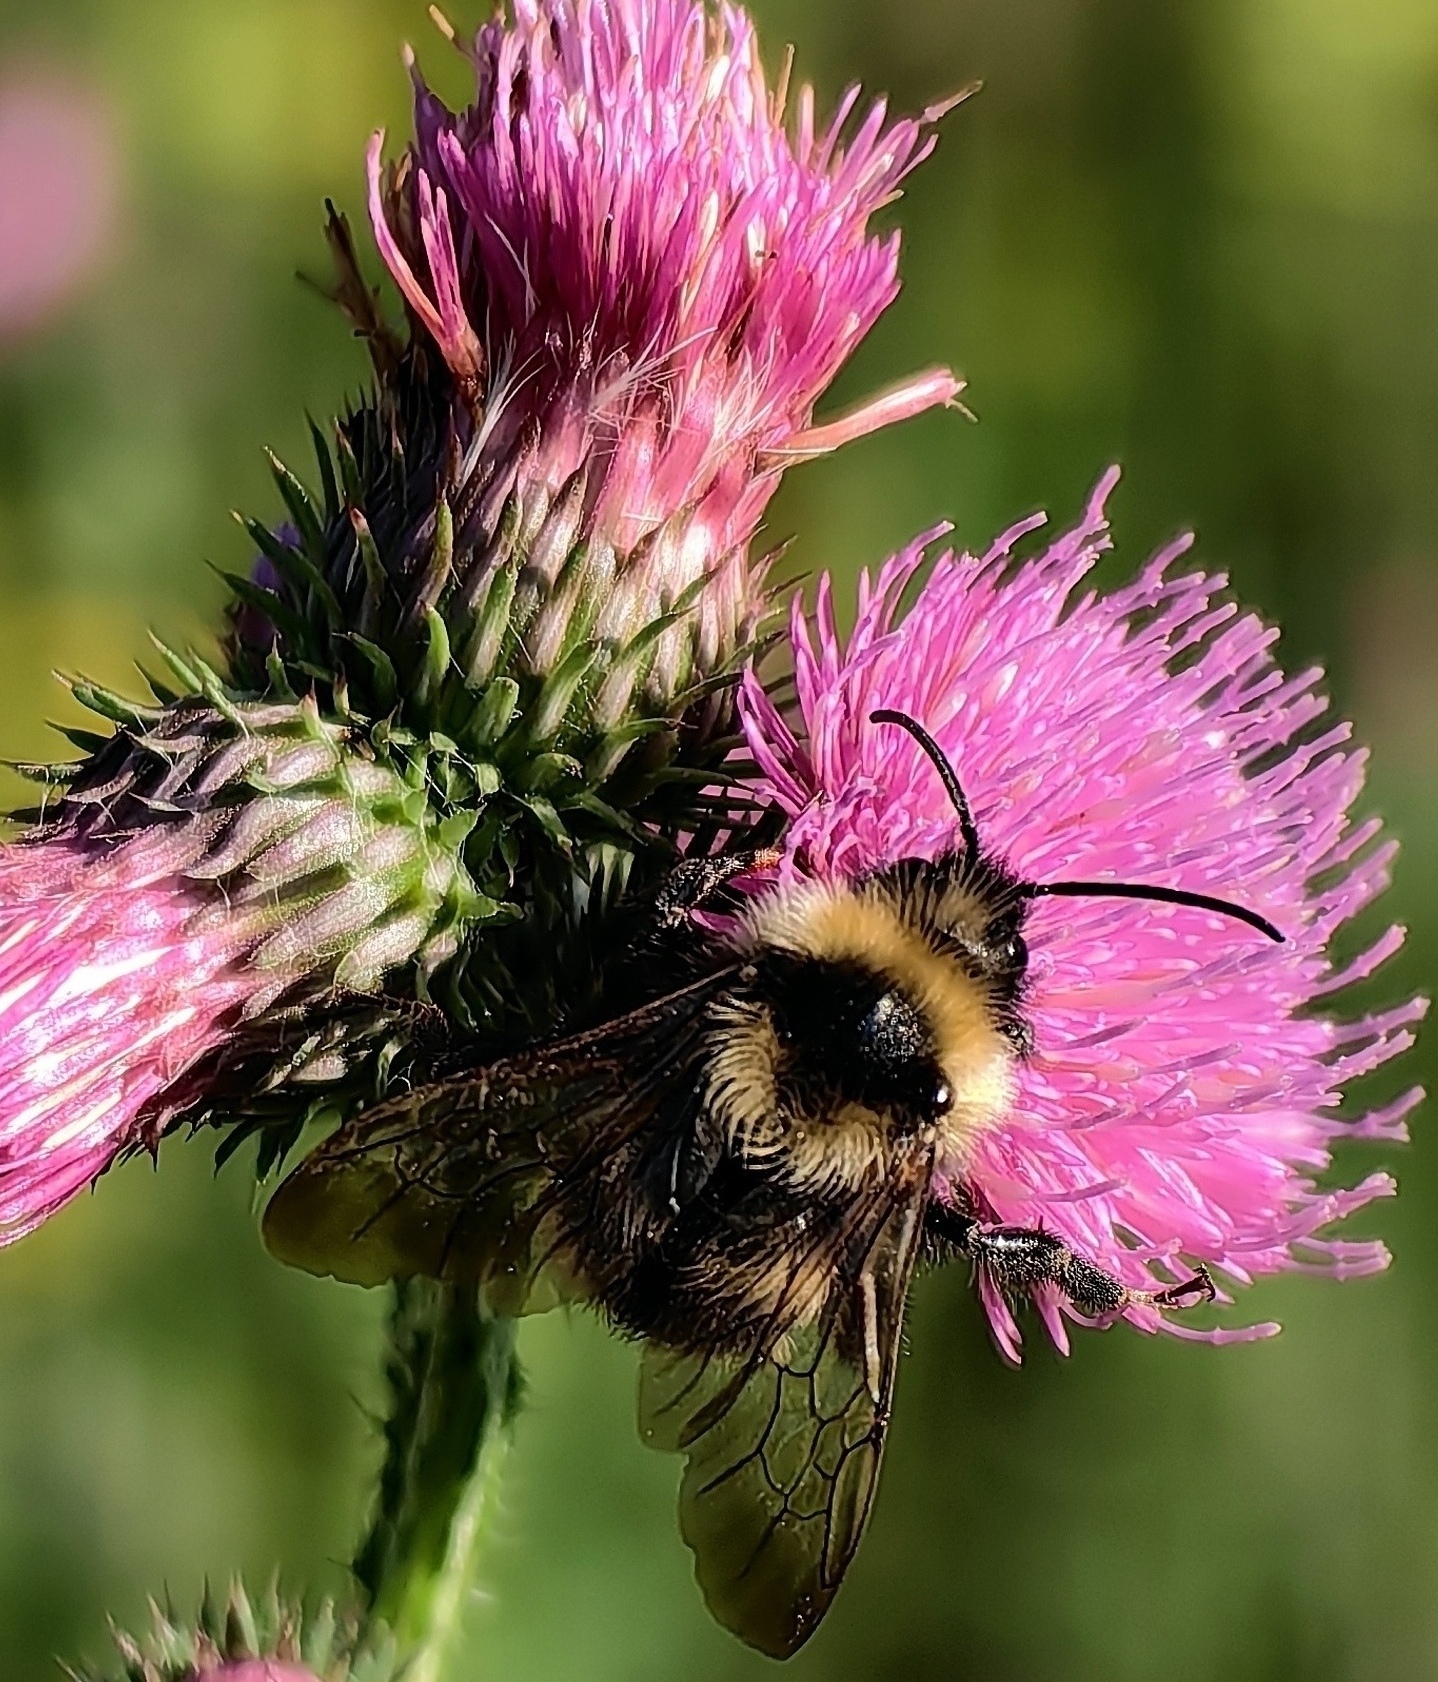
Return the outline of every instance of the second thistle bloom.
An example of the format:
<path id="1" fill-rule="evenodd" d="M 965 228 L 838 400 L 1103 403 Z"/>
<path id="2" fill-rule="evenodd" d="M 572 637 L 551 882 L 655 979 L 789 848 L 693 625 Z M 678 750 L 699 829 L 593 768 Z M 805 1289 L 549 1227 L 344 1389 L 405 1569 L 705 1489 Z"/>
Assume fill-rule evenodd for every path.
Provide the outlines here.
<path id="1" fill-rule="evenodd" d="M 157 1142 L 157 1129 L 146 1129 L 144 1117 L 169 1084 L 223 1040 L 227 1021 L 264 990 L 264 978 L 242 972 L 242 940 L 221 925 L 203 926 L 204 896 L 182 878 L 189 849 L 159 837 L 102 855 L 68 839 L 0 848 L 0 1202 L 0 1244 L 21 1238 L 98 1176 L 126 1146 Z"/>
<path id="2" fill-rule="evenodd" d="M 528 636 L 531 659 L 550 667 L 579 595 L 593 604 L 599 635 L 623 642 L 669 611 L 689 586 L 706 579 L 692 622 L 661 643 L 646 682 L 669 691 L 691 667 L 707 673 L 751 633 L 763 595 L 746 551 L 785 465 L 957 396 L 959 381 L 933 369 L 831 425 L 813 426 L 813 406 L 897 292 L 898 235 L 873 235 L 868 223 L 932 146 L 932 117 L 891 122 L 878 104 L 845 129 L 859 99 L 852 89 L 828 126 L 817 125 L 811 89 L 801 89 L 789 127 L 786 86 L 767 86 L 751 21 L 736 7 L 709 8 L 697 0 L 518 0 L 512 22 L 491 22 L 466 47 L 478 85 L 474 105 L 454 114 L 416 77 L 416 143 L 396 170 L 382 174 L 378 135 L 370 153 L 372 223 L 382 252 L 414 315 L 475 412 L 464 466 L 489 521 L 512 498 L 536 588 L 552 597 Z M 597 710 L 612 726 L 621 717 L 636 674 L 620 674 L 599 690 Z M 560 582 L 561 570 L 578 540 L 589 545 L 583 576 Z"/>
<path id="3" fill-rule="evenodd" d="M 112 1626 L 119 1661 L 99 1671 L 66 1672 L 80 1682 L 393 1682 L 400 1668 L 386 1651 L 356 1650 L 354 1620 L 326 1602 L 307 1617 L 302 1607 L 284 1602 L 274 1586 L 267 1595 L 252 1598 L 237 1581 L 222 1600 L 207 1596 L 198 1620 L 191 1625 L 152 1601 L 150 1627 L 135 1636 Z"/>
<path id="4" fill-rule="evenodd" d="M 922 541 L 861 582 L 858 622 L 847 642 L 836 630 L 827 578 L 812 621 L 796 602 L 792 637 L 800 718 L 793 728 L 752 679 L 744 690 L 744 725 L 768 795 L 790 814 L 784 870 L 792 876 L 849 877 L 900 858 L 931 858 L 957 846 L 955 816 L 928 760 L 903 736 L 870 720 L 877 709 L 898 709 L 926 725 L 960 774 L 984 848 L 1029 883 L 1074 879 L 1174 887 L 1235 901 L 1271 919 L 1287 937 L 1278 947 L 1205 910 L 1099 898 L 1037 901 L 1026 928 L 1030 957 L 1023 1009 L 1035 1035 L 1007 1119 L 977 1141 L 968 1160 L 940 1164 L 939 1189 L 958 1186 L 995 1223 L 1050 1231 L 1137 1292 L 1171 1285 L 1201 1261 L 1233 1284 L 1294 1267 L 1349 1278 L 1387 1265 L 1382 1243 L 1330 1236 L 1333 1224 L 1394 1187 L 1382 1172 L 1347 1190 L 1321 1183 L 1337 1141 L 1400 1141 L 1419 1091 L 1354 1121 L 1336 1115 L 1345 1085 L 1407 1048 L 1424 1000 L 1346 1022 L 1323 1007 L 1345 983 L 1370 975 L 1402 942 L 1393 928 L 1345 967 L 1329 959 L 1330 941 L 1385 885 L 1394 850 L 1375 821 L 1353 822 L 1365 756 L 1348 748 L 1349 726 L 1327 720 L 1316 670 L 1287 678 L 1272 661 L 1273 631 L 1223 598 L 1224 579 L 1178 570 L 1186 539 L 1161 552 L 1130 585 L 1106 597 L 1081 594 L 1082 582 L 1108 544 L 1104 505 L 1114 474 L 1102 482 L 1081 523 L 1037 558 L 1016 564 L 1014 548 L 1037 521 L 1014 527 L 982 559 L 942 554 L 906 616 L 898 604 L 926 555 Z M 998 1342 L 1013 1355 L 1019 1336 L 1008 1305 L 980 1279 Z M 1038 1303 L 1057 1341 L 1065 1342 L 1059 1299 Z M 1127 1315 L 1148 1330 L 1160 1323 L 1155 1309 L 1134 1305 Z"/>

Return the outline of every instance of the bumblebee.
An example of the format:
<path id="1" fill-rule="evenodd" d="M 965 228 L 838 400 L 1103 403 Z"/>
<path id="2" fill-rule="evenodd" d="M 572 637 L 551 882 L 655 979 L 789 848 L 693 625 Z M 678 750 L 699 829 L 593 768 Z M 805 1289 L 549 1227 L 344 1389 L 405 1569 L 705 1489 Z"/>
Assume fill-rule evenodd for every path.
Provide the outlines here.
<path id="1" fill-rule="evenodd" d="M 637 1004 L 598 1026 L 389 1100 L 351 1120 L 287 1179 L 265 1213 L 266 1242 L 284 1261 L 364 1285 L 414 1275 L 475 1284 L 493 1313 L 522 1314 L 573 1301 L 593 1305 L 621 1332 L 642 1341 L 640 1432 L 652 1445 L 686 1454 L 679 1515 L 710 1610 L 745 1641 L 776 1657 L 794 1653 L 821 1621 L 854 1554 L 872 1504 L 890 1414 L 907 1291 L 919 1262 L 965 1258 L 1013 1301 L 1054 1286 L 1085 1316 L 1109 1317 L 1138 1302 L 1174 1310 L 1213 1298 L 1206 1270 L 1168 1289 L 1136 1293 L 1044 1231 L 994 1226 L 964 1177 L 976 1139 L 1005 1118 L 1034 1038 L 1024 1010 L 1026 912 L 1037 897 L 1095 895 L 1162 900 L 1236 918 L 1275 941 L 1280 931 L 1250 910 L 1185 890 L 1103 882 L 1027 883 L 983 848 L 957 775 L 930 736 L 907 715 L 881 711 L 873 720 L 908 730 L 931 758 L 957 813 L 959 846 L 934 860 L 907 860 L 854 879 L 756 888 L 715 933 L 693 917 L 777 857 L 743 851 L 683 863 L 658 895 L 638 968 L 644 979 Z"/>

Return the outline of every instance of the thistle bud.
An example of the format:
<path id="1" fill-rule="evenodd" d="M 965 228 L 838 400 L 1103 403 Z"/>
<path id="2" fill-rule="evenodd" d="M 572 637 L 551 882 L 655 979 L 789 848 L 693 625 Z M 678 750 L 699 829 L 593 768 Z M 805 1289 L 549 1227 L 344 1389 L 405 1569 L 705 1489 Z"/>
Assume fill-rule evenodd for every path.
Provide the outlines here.
<path id="1" fill-rule="evenodd" d="M 477 75 L 476 103 L 452 114 L 416 76 L 416 140 L 392 171 L 370 150 L 373 234 L 411 313 L 407 341 L 384 322 L 342 219 L 329 223 L 343 305 L 371 345 L 378 386 L 317 443 L 317 488 L 273 460 L 284 523 L 244 522 L 260 554 L 250 574 L 235 577 L 225 672 L 171 657 L 180 690 L 142 708 L 82 685 L 77 692 L 118 728 L 59 780 L 66 792 L 34 834 L 0 865 L 0 932 L 10 961 L 48 986 L 4 995 L 0 1045 L 12 1077 L 0 1104 L 0 1239 L 28 1230 L 125 1149 L 151 1145 L 180 1114 L 271 1127 L 261 1169 L 347 1081 L 382 1088 L 391 1059 L 414 1043 L 414 1012 L 440 987 L 446 1016 L 489 1050 L 534 1037 L 593 983 L 596 912 L 657 881 L 679 836 L 708 836 L 744 821 L 731 695 L 760 635 L 770 598 L 750 545 L 785 466 L 957 396 L 959 381 L 932 370 L 838 420 L 815 424 L 814 404 L 897 291 L 897 236 L 871 235 L 868 223 L 932 146 L 935 112 L 890 123 L 881 104 L 848 131 L 856 92 L 822 131 L 805 88 L 786 122 L 787 91 L 767 88 L 748 17 L 693 0 L 524 0 L 465 47 Z"/>
<path id="2" fill-rule="evenodd" d="M 282 1600 L 274 1584 L 260 1601 L 254 1601 L 237 1581 L 221 1603 L 208 1596 L 194 1625 L 179 1619 L 172 1610 L 151 1602 L 150 1628 L 140 1637 L 112 1630 L 121 1668 L 70 1673 L 79 1682 L 394 1682 L 399 1670 L 391 1653 L 356 1645 L 353 1620 L 339 1617 L 327 1601 L 308 1617 L 300 1606 Z"/>

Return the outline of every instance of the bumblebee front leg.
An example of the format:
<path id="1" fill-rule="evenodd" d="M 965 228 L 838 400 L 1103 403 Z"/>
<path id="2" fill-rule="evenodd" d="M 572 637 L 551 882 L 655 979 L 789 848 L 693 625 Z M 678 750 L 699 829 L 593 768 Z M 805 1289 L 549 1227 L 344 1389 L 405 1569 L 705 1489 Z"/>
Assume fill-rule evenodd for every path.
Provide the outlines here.
<path id="1" fill-rule="evenodd" d="M 1010 1301 L 1031 1295 L 1039 1286 L 1054 1285 L 1082 1316 L 1102 1319 L 1134 1306 L 1188 1309 L 1214 1300 L 1217 1290 L 1207 1268 L 1201 1265 L 1190 1279 L 1157 1291 L 1138 1291 L 1125 1286 L 1119 1279 L 1082 1258 L 1057 1236 L 1038 1228 L 988 1227 L 955 1209 L 939 1208 L 931 1211 L 930 1220 L 937 1237 L 969 1257 Z"/>
<path id="2" fill-rule="evenodd" d="M 736 878 L 777 864 L 782 855 L 772 848 L 724 854 L 686 861 L 672 871 L 657 893 L 654 906 L 656 927 L 662 931 L 675 931 L 686 926 L 691 912 L 699 909 Z"/>

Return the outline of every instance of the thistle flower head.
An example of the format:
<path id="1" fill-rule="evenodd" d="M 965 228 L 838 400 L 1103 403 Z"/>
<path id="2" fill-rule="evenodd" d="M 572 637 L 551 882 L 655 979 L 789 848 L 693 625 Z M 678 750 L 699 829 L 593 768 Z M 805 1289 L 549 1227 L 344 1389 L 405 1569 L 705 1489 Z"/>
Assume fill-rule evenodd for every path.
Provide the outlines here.
<path id="1" fill-rule="evenodd" d="M 1381 1270 L 1389 1258 L 1381 1243 L 1326 1236 L 1331 1224 L 1395 1188 L 1381 1172 L 1346 1190 L 1320 1186 L 1335 1140 L 1400 1140 L 1418 1091 L 1355 1121 L 1336 1117 L 1344 1085 L 1408 1047 L 1423 1000 L 1347 1022 L 1323 1013 L 1320 1002 L 1347 982 L 1370 974 L 1402 941 L 1395 928 L 1342 968 L 1327 955 L 1332 937 L 1385 886 L 1395 846 L 1348 815 L 1363 782 L 1364 753 L 1348 748 L 1349 726 L 1328 721 L 1316 670 L 1286 678 L 1271 658 L 1276 633 L 1223 598 L 1224 579 L 1176 569 L 1189 540 L 1170 544 L 1126 587 L 1106 597 L 1083 592 L 1082 582 L 1108 544 L 1104 505 L 1117 474 L 1101 483 L 1080 525 L 1035 559 L 1015 562 L 1014 546 L 1042 517 L 1008 531 L 982 559 L 942 554 L 906 616 L 898 603 L 926 554 L 922 540 L 861 583 L 858 622 L 847 643 L 837 634 L 827 579 L 812 620 L 796 604 L 792 631 L 800 726 L 796 734 L 752 678 L 741 699 L 745 729 L 767 793 L 790 814 L 785 870 L 794 875 L 854 874 L 899 857 L 932 857 L 958 846 L 956 818 L 930 763 L 906 735 L 869 721 L 877 708 L 899 709 L 926 725 L 959 772 L 985 849 L 1027 881 L 1098 880 L 1182 888 L 1232 900 L 1273 920 L 1287 938 L 1275 946 L 1240 924 L 1194 908 L 1101 898 L 1038 899 L 1029 915 L 1027 1014 L 1036 1037 L 1007 1120 L 977 1141 L 971 1160 L 940 1165 L 1000 1223 L 1046 1228 L 1138 1290 L 1186 1278 L 1188 1261 L 1211 1264 L 1232 1284 L 1293 1267 L 1345 1277 Z M 1018 1333 L 1008 1306 L 979 1281 L 999 1344 L 1014 1355 Z M 1136 1306 L 1127 1316 L 1146 1329 L 1188 1330 L 1179 1320 Z M 1038 1303 L 1056 1342 L 1065 1345 L 1061 1302 Z M 1269 1332 L 1261 1328 L 1200 1334 L 1217 1340 Z"/>
<path id="2" fill-rule="evenodd" d="M 395 169 L 382 170 L 378 137 L 370 153 L 371 203 L 376 241 L 411 310 L 407 342 L 386 326 L 342 218 L 330 222 L 340 301 L 373 349 L 378 388 L 317 443 L 319 490 L 273 462 L 287 521 L 271 530 L 247 521 L 262 559 L 235 587 L 225 693 L 252 702 L 314 694 L 322 717 L 347 721 L 384 755 L 401 735 L 429 759 L 428 794 L 443 812 L 476 817 L 459 856 L 482 893 L 546 934 L 548 972 L 480 930 L 463 940 L 459 1014 L 484 1020 L 527 989 L 522 1033 L 544 1030 L 570 985 L 566 958 L 589 906 L 653 887 L 665 869 L 663 843 L 733 822 L 732 693 L 770 607 L 765 568 L 749 547 L 785 464 L 954 397 L 959 382 L 933 371 L 827 425 L 813 424 L 815 402 L 896 291 L 897 237 L 870 234 L 869 221 L 931 147 L 934 117 L 889 122 L 882 104 L 857 117 L 854 91 L 828 128 L 816 126 L 812 95 L 768 90 L 747 16 L 697 0 L 522 0 L 465 45 L 478 82 L 474 104 L 452 113 L 416 78 L 416 139 Z"/>
<path id="3" fill-rule="evenodd" d="M 517 486 L 527 507 L 569 495 L 569 543 L 582 534 L 619 561 L 602 618 L 614 633 L 637 630 L 696 580 L 712 574 L 699 639 L 711 654 L 751 617 L 755 588 L 744 553 L 785 464 L 955 397 L 961 386 L 946 370 L 930 371 L 830 426 L 812 426 L 814 404 L 897 292 L 898 235 L 870 235 L 869 222 L 931 148 L 933 113 L 889 123 L 881 103 L 847 129 L 860 95 L 851 89 L 829 126 L 817 125 L 811 89 L 799 91 L 793 125 L 786 124 L 787 87 L 768 88 L 751 22 L 739 8 L 685 0 L 517 0 L 513 20 L 488 23 L 466 47 L 478 83 L 474 105 L 451 113 L 416 75 L 416 142 L 396 171 L 381 172 L 381 135 L 370 148 L 371 215 L 380 249 L 414 315 L 481 416 L 471 447 L 503 496 Z"/>

